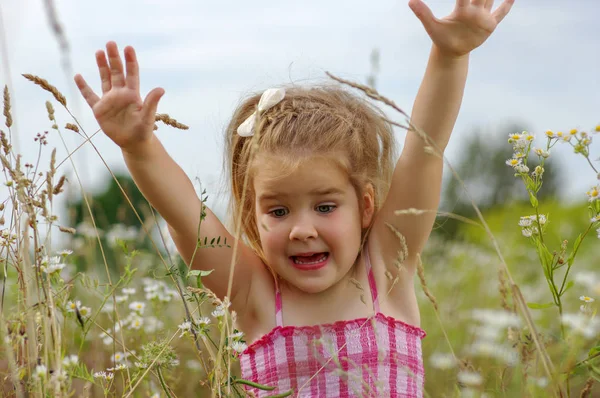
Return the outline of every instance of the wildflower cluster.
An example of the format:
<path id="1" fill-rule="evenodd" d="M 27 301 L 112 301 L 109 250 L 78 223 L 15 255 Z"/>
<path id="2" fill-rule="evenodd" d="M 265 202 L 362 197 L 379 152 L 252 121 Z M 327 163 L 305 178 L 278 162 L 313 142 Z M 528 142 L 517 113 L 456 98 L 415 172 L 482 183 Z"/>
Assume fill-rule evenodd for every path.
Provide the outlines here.
<path id="1" fill-rule="evenodd" d="M 523 236 L 527 237 L 531 237 L 534 235 L 540 235 L 543 233 L 547 220 L 546 216 L 542 214 L 543 215 L 535 215 L 525 216 L 520 218 L 519 225 L 522 229 Z"/>
<path id="2" fill-rule="evenodd" d="M 575 153 L 585 157 L 599 180 L 600 174 L 590 159 L 589 149 L 593 137 L 588 133 L 572 129 L 568 133 L 548 131 L 545 134 L 547 141 L 545 148 L 532 148 L 534 136 L 526 132 L 510 135 L 508 141 L 513 147 L 513 157 L 505 162 L 513 168 L 516 176 L 521 178 L 529 195 L 530 202 L 536 214 L 520 217 L 518 224 L 523 235 L 531 240 L 537 252 L 553 299 L 552 303 L 542 304 L 528 303 L 530 308 L 539 309 L 557 306 L 560 316 L 562 337 L 566 340 L 565 327 L 587 339 L 595 339 L 600 331 L 600 322 L 595 316 L 595 311 L 591 308 L 594 298 L 584 295 L 580 296 L 581 304 L 578 312 L 570 313 L 565 311 L 563 296 L 576 282 L 568 280 L 570 271 L 582 242 L 594 227 L 600 239 L 600 204 L 600 184 L 593 185 L 586 193 L 590 222 L 588 228 L 575 239 L 573 247 L 569 250 L 567 240 L 563 240 L 559 250 L 550 251 L 544 238 L 548 216 L 540 212 L 537 195 L 542 185 L 545 161 L 549 158 L 551 148 L 558 143 L 569 143 L 573 148 Z M 531 173 L 528 164 L 529 157 L 533 152 L 539 160 L 539 164 Z M 521 355 L 522 359 L 529 356 L 526 344 L 522 344 Z M 594 129 L 594 134 L 600 132 L 600 125 Z M 593 358 L 594 349 L 589 356 Z M 519 338 L 520 343 L 524 339 Z"/>
<path id="3" fill-rule="evenodd" d="M 84 318 L 89 316 L 91 313 L 91 309 L 90 307 L 82 306 L 81 301 L 77 300 L 75 301 L 68 301 L 66 307 L 68 313 L 75 313 L 79 315 Z"/>

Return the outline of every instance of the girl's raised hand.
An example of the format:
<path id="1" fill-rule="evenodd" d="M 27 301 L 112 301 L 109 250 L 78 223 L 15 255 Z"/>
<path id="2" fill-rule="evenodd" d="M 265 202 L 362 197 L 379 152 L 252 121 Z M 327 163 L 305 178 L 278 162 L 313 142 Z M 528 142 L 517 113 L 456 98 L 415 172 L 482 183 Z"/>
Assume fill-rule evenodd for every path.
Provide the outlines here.
<path id="1" fill-rule="evenodd" d="M 104 133 L 125 151 L 133 152 L 152 137 L 158 103 L 165 91 L 161 88 L 155 88 L 147 96 L 143 102 L 140 96 L 139 85 L 139 68 L 134 49 L 128 46 L 124 49 L 125 61 L 125 74 L 121 58 L 116 43 L 108 42 L 106 46 L 106 53 L 100 50 L 95 53 L 101 81 L 102 97 L 100 98 L 89 86 L 81 75 L 76 75 L 74 79 L 81 93 L 93 111 L 95 117 Z"/>
<path id="2" fill-rule="evenodd" d="M 455 10 L 448 16 L 441 19 L 437 19 L 423 0 L 409 0 L 409 6 L 420 20 L 436 47 L 443 53 L 447 55 L 459 57 L 467 54 L 487 40 L 497 26 L 509 12 L 515 0 L 504 0 L 493 13 L 492 11 L 494 0 L 456 0 Z"/>

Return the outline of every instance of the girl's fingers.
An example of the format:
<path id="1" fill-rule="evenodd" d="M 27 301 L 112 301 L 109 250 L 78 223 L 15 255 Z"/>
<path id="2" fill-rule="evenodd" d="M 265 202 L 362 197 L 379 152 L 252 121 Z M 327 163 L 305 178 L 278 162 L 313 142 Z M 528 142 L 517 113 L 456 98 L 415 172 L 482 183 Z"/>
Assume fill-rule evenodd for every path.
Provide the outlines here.
<path id="1" fill-rule="evenodd" d="M 482 7 L 485 5 L 486 1 L 487 0 L 472 0 L 471 3 L 472 5 Z"/>
<path id="2" fill-rule="evenodd" d="M 99 98 L 89 86 L 81 75 L 77 74 L 74 78 L 76 84 L 82 95 L 90 107 L 93 108 L 95 104 L 99 101 Z"/>
<path id="3" fill-rule="evenodd" d="M 430 37 L 433 37 L 435 33 L 435 29 L 437 20 L 427 5 L 421 0 L 409 0 L 409 6 L 423 25 Z"/>
<path id="4" fill-rule="evenodd" d="M 116 43 L 111 41 L 112 42 L 108 42 L 106 46 L 108 59 L 110 67 L 111 77 L 111 83 L 113 87 L 121 87 L 125 86 L 125 78 L 121 59 Z"/>
<path id="5" fill-rule="evenodd" d="M 108 65 L 104 51 L 100 50 L 96 52 L 96 61 L 100 75 L 102 92 L 103 94 L 107 92 L 112 88 L 111 79 L 111 74 L 110 69 Z"/>
<path id="6" fill-rule="evenodd" d="M 146 97 L 142 109 L 142 119 L 147 123 L 154 123 L 157 109 L 159 101 L 164 94 L 164 89 L 160 88 L 154 88 Z"/>
<path id="7" fill-rule="evenodd" d="M 461 7 L 465 7 L 471 4 L 471 0 L 457 0 L 456 6 L 457 8 Z"/>
<path id="8" fill-rule="evenodd" d="M 494 0 L 486 0 L 484 7 L 485 9 L 489 11 L 493 8 Z"/>
<path id="9" fill-rule="evenodd" d="M 495 19 L 497 23 L 500 23 L 509 12 L 515 0 L 504 0 L 502 4 L 494 11 L 492 15 Z"/>
<path id="10" fill-rule="evenodd" d="M 124 49 L 125 62 L 126 70 L 126 86 L 134 90 L 139 90 L 139 66 L 135 52 L 135 50 L 130 45 Z"/>

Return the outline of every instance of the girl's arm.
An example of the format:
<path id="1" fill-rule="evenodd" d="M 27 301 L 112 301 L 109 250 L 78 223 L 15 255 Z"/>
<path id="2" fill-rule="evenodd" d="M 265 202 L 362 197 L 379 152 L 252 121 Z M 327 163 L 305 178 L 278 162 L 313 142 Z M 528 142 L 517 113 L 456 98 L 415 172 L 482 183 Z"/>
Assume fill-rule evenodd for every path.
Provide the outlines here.
<path id="1" fill-rule="evenodd" d="M 115 42 L 109 42 L 105 51 L 97 51 L 96 57 L 101 83 L 102 97 L 96 94 L 80 75 L 75 76 L 75 81 L 83 96 L 91 108 L 103 132 L 121 148 L 128 168 L 141 192 L 166 220 L 175 242 L 184 260 L 193 268 L 208 270 L 215 269 L 211 275 L 203 279 L 205 285 L 222 298 L 227 294 L 232 252 L 230 248 L 206 248 L 197 250 L 190 265 L 198 240 L 198 226 L 200 221 L 201 203 L 189 178 L 168 154 L 153 132 L 157 105 L 165 90 L 158 88 L 151 91 L 143 101 L 139 95 L 139 69 L 134 49 L 130 47 L 125 48 L 125 66 L 122 61 Z M 233 280 L 233 287 L 230 299 L 236 307 L 235 297 L 239 297 L 242 308 L 235 308 L 239 312 L 246 303 L 245 296 L 249 289 L 250 271 L 262 265 L 257 255 L 241 243 Z M 206 218 L 202 223 L 201 235 L 209 238 L 220 236 L 233 246 L 235 240 L 208 208 Z"/>
<path id="2" fill-rule="evenodd" d="M 455 9 L 451 15 L 441 20 L 435 18 L 427 6 L 420 0 L 411 0 L 409 4 L 431 37 L 433 44 L 427 68 L 413 107 L 411 123 L 430 137 L 436 147 L 443 153 L 450 138 L 460 107 L 466 82 L 470 52 L 484 42 L 510 10 L 514 0 L 506 0 L 492 13 L 493 0 L 457 0 Z M 389 193 L 376 219 L 372 229 L 374 252 L 380 253 L 382 264 L 392 264 L 398 255 L 399 239 L 389 231 L 388 222 L 406 238 L 408 257 L 404 263 L 405 269 L 410 275 L 414 273 L 417 255 L 421 252 L 431 232 L 440 200 L 442 181 L 443 161 L 439 154 L 432 155 L 426 151 L 426 144 L 415 131 L 408 130 L 402 153 L 396 165 Z M 394 211 L 412 208 L 427 211 L 418 215 L 395 215 Z"/>
<path id="3" fill-rule="evenodd" d="M 210 209 L 205 207 L 206 218 L 201 223 L 200 237 L 198 233 L 201 213 L 201 202 L 190 179 L 176 162 L 172 159 L 155 135 L 147 143 L 137 146 L 135 151 L 122 151 L 127 166 L 137 186 L 144 196 L 166 221 L 171 235 L 183 260 L 193 269 L 214 270 L 210 275 L 203 277 L 203 283 L 222 299 L 227 292 L 233 248 L 221 247 L 196 249 L 198 238 L 208 237 L 209 242 L 213 237 L 221 237 L 220 242 L 226 241 L 232 247 L 235 240 Z M 261 267 L 262 263 L 252 251 L 240 242 L 238 258 L 242 260 L 235 269 L 230 298 L 237 312 L 241 312 L 250 284 L 250 270 L 255 267 Z M 238 304 L 237 297 L 241 297 L 242 308 Z"/>

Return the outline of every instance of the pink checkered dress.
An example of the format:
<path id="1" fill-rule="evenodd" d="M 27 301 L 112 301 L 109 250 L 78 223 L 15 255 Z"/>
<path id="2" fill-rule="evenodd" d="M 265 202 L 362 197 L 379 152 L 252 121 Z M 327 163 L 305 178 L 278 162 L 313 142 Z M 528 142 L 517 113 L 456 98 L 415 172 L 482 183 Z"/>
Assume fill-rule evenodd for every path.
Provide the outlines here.
<path id="1" fill-rule="evenodd" d="M 249 391 L 260 397 L 292 391 L 292 397 L 423 397 L 424 369 L 422 360 L 421 339 L 426 336 L 423 330 L 382 314 L 379 310 L 376 286 L 368 254 L 365 250 L 365 261 L 375 314 L 371 317 L 307 327 L 283 326 L 281 294 L 276 287 L 276 327 L 270 332 L 247 348 L 240 356 L 242 378 L 260 384 L 276 388 L 270 391 L 247 387 Z"/>

